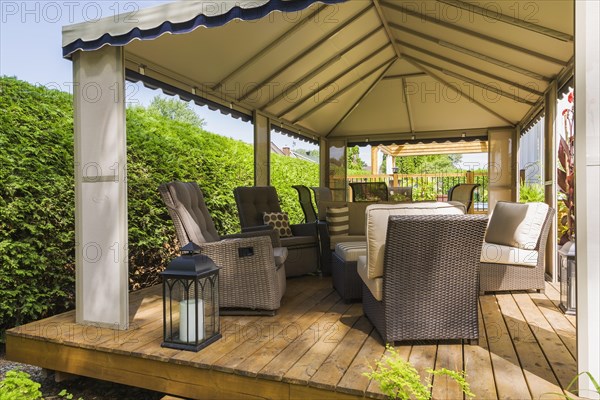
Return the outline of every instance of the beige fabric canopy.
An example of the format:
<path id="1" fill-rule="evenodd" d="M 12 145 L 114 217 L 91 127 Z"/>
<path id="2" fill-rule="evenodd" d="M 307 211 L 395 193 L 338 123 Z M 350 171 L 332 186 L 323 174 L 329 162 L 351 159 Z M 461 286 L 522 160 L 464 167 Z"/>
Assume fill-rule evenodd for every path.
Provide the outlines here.
<path id="1" fill-rule="evenodd" d="M 530 111 L 541 99 L 550 82 L 562 73 L 573 57 L 573 7 L 571 1 L 521 1 L 482 3 L 476 1 L 440 0 L 399 1 L 395 0 L 352 1 L 330 4 L 308 1 L 279 1 L 241 2 L 186 1 L 167 4 L 141 11 L 132 18 L 109 18 L 98 22 L 66 26 L 63 31 L 64 55 L 69 56 L 76 50 L 116 43 L 124 46 L 126 69 L 212 101 L 221 108 L 250 116 L 254 110 L 271 117 L 273 124 L 314 139 L 318 137 L 401 141 L 417 134 L 417 139 L 435 137 L 441 132 L 456 131 L 456 135 L 479 136 L 481 131 L 494 127 L 513 127 L 524 120 Z M 291 6 L 306 8 L 286 13 L 276 10 Z M 259 17 L 259 11 L 267 13 L 263 18 L 245 21 L 248 16 Z"/>

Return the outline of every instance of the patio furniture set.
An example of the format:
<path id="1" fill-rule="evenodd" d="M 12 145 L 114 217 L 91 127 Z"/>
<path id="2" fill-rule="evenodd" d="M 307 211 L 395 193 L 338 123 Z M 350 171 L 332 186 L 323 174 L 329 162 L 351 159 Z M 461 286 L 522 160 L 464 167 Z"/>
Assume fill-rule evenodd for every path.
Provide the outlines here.
<path id="1" fill-rule="evenodd" d="M 180 244 L 194 242 L 221 267 L 219 290 L 222 313 L 275 315 L 286 287 L 286 278 L 319 273 L 331 275 L 334 288 L 346 302 L 362 301 L 364 312 L 385 342 L 435 340 L 478 340 L 478 295 L 501 290 L 544 290 L 544 251 L 553 212 L 546 204 L 498 202 L 489 220 L 486 215 L 467 215 L 474 186 L 451 188 L 448 202 L 334 202 L 328 188 L 313 188 L 317 209 L 313 205 L 311 193 L 306 186 L 295 186 L 307 222 L 290 226 L 286 213 L 282 213 L 275 187 L 238 187 L 234 192 L 242 229 L 241 233 L 222 237 L 218 235 L 197 183 L 172 182 L 160 186 L 159 190 L 171 216 Z M 458 202 L 453 195 L 460 194 Z"/>

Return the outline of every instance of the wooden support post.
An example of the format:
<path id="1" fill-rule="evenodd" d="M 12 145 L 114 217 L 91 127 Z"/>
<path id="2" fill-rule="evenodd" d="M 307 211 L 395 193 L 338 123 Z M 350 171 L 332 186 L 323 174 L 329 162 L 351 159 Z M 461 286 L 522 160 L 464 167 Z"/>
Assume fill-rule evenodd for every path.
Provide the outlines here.
<path id="1" fill-rule="evenodd" d="M 377 175 L 379 170 L 378 161 L 378 147 L 376 146 L 372 146 L 371 149 L 371 175 Z"/>

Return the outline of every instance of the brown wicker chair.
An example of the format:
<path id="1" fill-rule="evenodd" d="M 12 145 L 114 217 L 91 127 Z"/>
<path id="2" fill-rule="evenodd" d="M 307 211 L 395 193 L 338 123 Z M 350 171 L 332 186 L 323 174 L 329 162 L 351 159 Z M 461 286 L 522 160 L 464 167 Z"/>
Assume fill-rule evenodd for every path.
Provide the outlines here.
<path id="1" fill-rule="evenodd" d="M 363 279 L 363 305 L 365 314 L 386 342 L 436 340 L 454 340 L 465 339 L 475 343 L 479 337 L 478 326 L 478 266 L 482 243 L 488 216 L 474 215 L 403 215 L 389 217 L 383 263 L 383 278 L 379 293 L 374 294 Z"/>
<path id="2" fill-rule="evenodd" d="M 280 301 L 285 291 L 286 286 L 284 262 L 287 256 L 287 248 L 277 247 L 278 237 L 275 231 L 254 232 L 220 237 L 216 230 L 212 219 L 205 204 L 203 195 L 196 182 L 171 182 L 159 186 L 159 191 L 175 226 L 176 234 L 181 246 L 193 242 L 202 247 L 201 252 L 212 258 L 216 265 L 220 267 L 219 290 L 221 313 L 232 315 L 273 315 L 280 306 Z"/>
<path id="3" fill-rule="evenodd" d="M 317 272 L 319 264 L 319 245 L 317 231 L 317 224 L 313 223 L 291 225 L 292 237 L 280 237 L 281 246 L 288 248 L 288 257 L 286 261 L 286 273 L 289 278 Z M 262 186 L 260 187 L 238 187 L 234 189 L 234 195 L 243 232 L 264 229 L 263 212 L 282 212 L 275 187 L 269 186 Z"/>
<path id="4" fill-rule="evenodd" d="M 542 225 L 538 236 L 529 241 L 533 245 L 528 249 L 500 245 L 488 242 L 490 230 L 495 229 L 491 219 L 483 246 L 480 267 L 480 294 L 483 295 L 487 292 L 518 290 L 536 290 L 542 294 L 545 288 L 545 250 L 554 211 L 552 208 L 542 205 L 544 214 L 536 216 Z M 521 218 L 511 218 L 506 215 L 503 219 L 505 225 L 514 226 L 521 224 Z M 502 203 L 522 208 L 538 203 L 524 204 L 500 202 L 495 207 Z"/>

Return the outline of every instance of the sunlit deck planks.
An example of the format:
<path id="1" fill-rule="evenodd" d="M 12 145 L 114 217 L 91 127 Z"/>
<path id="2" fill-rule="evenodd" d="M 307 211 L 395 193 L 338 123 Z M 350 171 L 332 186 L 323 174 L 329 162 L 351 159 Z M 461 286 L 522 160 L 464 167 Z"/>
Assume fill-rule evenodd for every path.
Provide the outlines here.
<path id="1" fill-rule="evenodd" d="M 345 304 L 332 289 L 329 278 L 306 277 L 290 280 L 281 310 L 273 317 L 262 316 L 222 317 L 223 339 L 197 353 L 161 348 L 162 328 L 162 305 L 159 287 L 147 289 L 130 295 L 131 330 L 126 332 L 74 324 L 74 312 L 69 312 L 11 330 L 7 335 L 7 358 L 52 369 L 146 388 L 184 397 L 233 399 L 382 398 L 378 385 L 362 376 L 385 352 L 382 340 L 362 313 L 361 304 Z M 538 398 L 541 394 L 562 391 L 576 374 L 574 318 L 564 316 L 557 308 L 558 292 L 548 283 L 546 293 L 510 293 L 480 297 L 480 341 L 478 346 L 453 343 L 396 346 L 398 352 L 424 374 L 427 368 L 465 369 L 477 398 Z M 456 383 L 443 378 L 434 378 L 433 397 L 439 399 L 463 398 Z"/>

